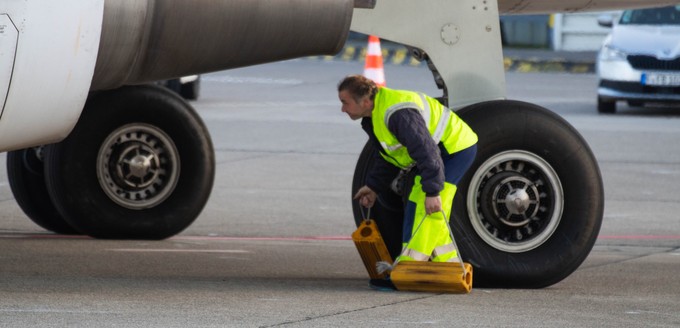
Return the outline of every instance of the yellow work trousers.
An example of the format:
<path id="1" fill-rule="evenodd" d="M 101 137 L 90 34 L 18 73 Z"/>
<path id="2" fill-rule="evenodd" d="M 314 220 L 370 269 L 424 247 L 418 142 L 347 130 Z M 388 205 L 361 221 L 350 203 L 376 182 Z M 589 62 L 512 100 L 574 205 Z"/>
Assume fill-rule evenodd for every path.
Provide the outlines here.
<path id="1" fill-rule="evenodd" d="M 422 190 L 421 177 L 416 175 L 408 200 L 405 212 L 404 226 L 403 251 L 397 260 L 401 261 L 424 261 L 431 260 L 437 262 L 456 262 L 460 261 L 450 236 L 448 225 L 454 196 L 457 189 L 456 185 L 446 182 L 440 194 L 443 212 L 446 213 L 446 220 L 441 211 L 426 216 L 425 201 L 426 195 Z"/>

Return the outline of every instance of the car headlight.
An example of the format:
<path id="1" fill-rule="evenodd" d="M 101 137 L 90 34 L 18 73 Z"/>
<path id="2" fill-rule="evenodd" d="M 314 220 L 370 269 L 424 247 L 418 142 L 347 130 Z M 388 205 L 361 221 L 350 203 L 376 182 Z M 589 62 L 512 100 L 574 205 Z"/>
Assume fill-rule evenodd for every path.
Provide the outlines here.
<path id="1" fill-rule="evenodd" d="M 627 57 L 627 55 L 625 52 L 610 45 L 605 45 L 602 49 L 600 53 L 600 60 L 605 61 L 625 61 Z"/>

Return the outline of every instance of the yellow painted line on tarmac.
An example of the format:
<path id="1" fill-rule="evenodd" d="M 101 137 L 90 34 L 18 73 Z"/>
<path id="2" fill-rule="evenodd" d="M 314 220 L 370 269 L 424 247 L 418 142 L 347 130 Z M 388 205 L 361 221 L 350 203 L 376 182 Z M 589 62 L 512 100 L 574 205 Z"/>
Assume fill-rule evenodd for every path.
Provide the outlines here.
<path id="1" fill-rule="evenodd" d="M 347 46 L 349 47 L 345 47 L 343 52 L 340 56 L 341 60 L 346 61 L 348 61 L 354 59 L 356 55 L 357 50 L 356 47 L 355 47 Z"/>
<path id="2" fill-rule="evenodd" d="M 573 74 L 593 73 L 595 70 L 594 63 L 582 62 L 572 62 L 559 58 L 544 60 L 535 57 L 525 59 L 510 57 L 503 57 L 504 70 L 521 73 L 554 72 L 575 73 Z M 426 64 L 425 63 L 413 57 L 406 48 L 402 48 L 390 49 L 384 46 L 381 50 L 384 64 L 418 67 Z M 306 58 L 311 60 L 334 61 L 354 61 L 363 62 L 365 59 L 367 48 L 362 46 L 347 45 L 339 53 L 333 56 L 311 56 Z"/>
<path id="3" fill-rule="evenodd" d="M 390 61 L 391 64 L 397 65 L 401 65 L 407 58 L 409 54 L 406 50 L 396 50 Z"/>

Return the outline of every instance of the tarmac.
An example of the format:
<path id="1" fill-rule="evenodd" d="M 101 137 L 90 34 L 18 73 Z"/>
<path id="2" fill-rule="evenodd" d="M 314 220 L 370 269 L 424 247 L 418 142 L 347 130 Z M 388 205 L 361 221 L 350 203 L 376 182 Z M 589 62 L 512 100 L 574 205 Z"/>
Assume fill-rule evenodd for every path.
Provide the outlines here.
<path id="1" fill-rule="evenodd" d="M 522 73 L 535 72 L 593 73 L 596 69 L 595 64 L 598 51 L 555 51 L 548 49 L 521 48 L 503 47 L 505 70 Z M 383 61 L 385 65 L 397 65 L 419 66 L 427 64 L 413 57 L 405 46 L 394 43 L 381 41 L 381 48 L 383 55 Z M 334 56 L 315 56 L 310 58 L 315 59 L 349 61 L 363 61 L 366 53 L 366 42 L 349 40 L 340 52 Z"/>
<path id="2" fill-rule="evenodd" d="M 504 59 L 506 70 L 520 72 L 556 72 L 579 73 L 594 73 L 597 55 L 597 51 L 556 51 L 544 49 L 503 48 Z"/>

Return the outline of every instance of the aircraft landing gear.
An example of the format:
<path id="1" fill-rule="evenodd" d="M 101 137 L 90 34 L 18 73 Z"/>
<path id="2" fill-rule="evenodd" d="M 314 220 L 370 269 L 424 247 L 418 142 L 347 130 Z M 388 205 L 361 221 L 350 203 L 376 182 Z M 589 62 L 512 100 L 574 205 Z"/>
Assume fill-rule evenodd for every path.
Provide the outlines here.
<path id="1" fill-rule="evenodd" d="M 32 221 L 44 229 L 61 234 L 79 234 L 76 230 L 62 218 L 54 206 L 47 191 L 43 170 L 43 161 L 42 156 L 44 147 L 37 147 L 8 152 L 7 157 L 7 163 L 8 179 L 13 195 L 19 206 Z"/>
<path id="2" fill-rule="evenodd" d="M 190 105 L 170 91 L 158 86 L 135 86 L 91 94 L 76 127 L 64 141 L 44 147 L 44 182 L 50 200 L 59 216 L 75 230 L 97 238 L 146 239 L 163 239 L 178 233 L 190 225 L 201 212 L 211 192 L 214 175 L 214 156 L 210 137 L 203 123 Z M 32 200 L 48 203 L 43 197 Z M 62 231 L 46 227 L 56 232 Z M 15 158 L 19 153 L 9 157 Z"/>
<path id="3" fill-rule="evenodd" d="M 585 259 L 595 243 L 601 224 L 604 205 L 603 185 L 598 165 L 588 146 L 577 131 L 557 115 L 541 107 L 523 102 L 500 100 L 480 103 L 464 108 L 457 112 L 479 135 L 478 153 L 475 161 L 459 185 L 454 201 L 451 225 L 464 259 L 475 267 L 475 286 L 513 288 L 541 288 L 557 283 L 573 272 Z M 397 197 L 381 196 L 371 212 L 392 255 L 398 254 L 401 247 L 401 200 Z M 364 184 L 365 178 L 372 165 L 372 146 L 367 144 L 358 161 L 354 175 L 353 193 Z M 358 203 L 353 201 L 355 221 L 362 220 Z"/>

